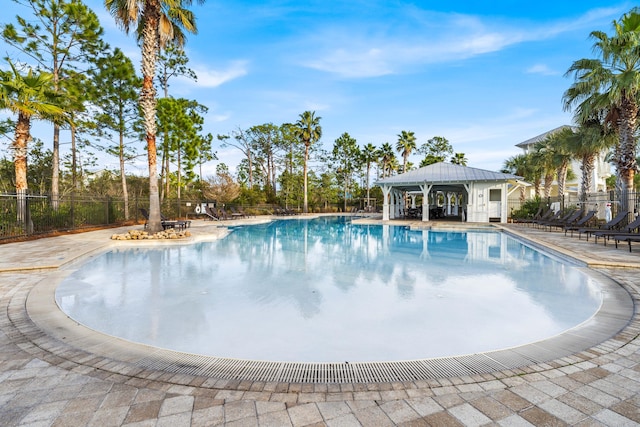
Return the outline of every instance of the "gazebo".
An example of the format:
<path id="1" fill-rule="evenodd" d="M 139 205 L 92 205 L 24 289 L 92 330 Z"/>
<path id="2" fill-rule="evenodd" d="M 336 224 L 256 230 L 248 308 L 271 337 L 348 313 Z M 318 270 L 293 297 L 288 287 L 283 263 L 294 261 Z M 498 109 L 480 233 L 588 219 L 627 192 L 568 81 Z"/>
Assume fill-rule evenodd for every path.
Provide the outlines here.
<path id="1" fill-rule="evenodd" d="M 411 198 L 411 208 L 421 210 L 415 206 L 417 196 L 422 196 L 421 215 L 422 221 L 429 221 L 430 213 L 435 207 L 444 209 L 444 215 L 456 215 L 461 217 L 462 221 L 477 222 L 507 222 L 507 205 L 508 195 L 520 186 L 529 184 L 520 181 L 521 177 L 511 174 L 497 172 L 440 162 L 397 175 L 378 180 L 375 184 L 382 188 L 383 196 L 383 221 L 401 217 L 406 209 L 405 202 Z"/>

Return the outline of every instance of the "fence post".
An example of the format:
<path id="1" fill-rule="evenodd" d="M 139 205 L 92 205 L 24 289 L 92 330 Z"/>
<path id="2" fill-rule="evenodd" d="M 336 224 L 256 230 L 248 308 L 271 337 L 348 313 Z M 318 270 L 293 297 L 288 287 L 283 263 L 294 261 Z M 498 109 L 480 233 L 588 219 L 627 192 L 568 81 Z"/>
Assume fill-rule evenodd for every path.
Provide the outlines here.
<path id="1" fill-rule="evenodd" d="M 107 196 L 106 199 L 106 223 L 109 224 L 110 224 L 110 216 L 109 214 L 112 202 L 112 200 L 110 196 Z"/>

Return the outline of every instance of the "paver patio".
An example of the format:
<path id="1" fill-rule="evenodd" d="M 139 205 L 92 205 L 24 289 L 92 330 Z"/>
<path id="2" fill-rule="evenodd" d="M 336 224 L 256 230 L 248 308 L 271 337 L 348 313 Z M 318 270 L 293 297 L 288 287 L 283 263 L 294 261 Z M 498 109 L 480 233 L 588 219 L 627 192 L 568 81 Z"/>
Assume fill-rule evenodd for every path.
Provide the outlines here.
<path id="1" fill-rule="evenodd" d="M 310 384 L 217 379 L 148 369 L 135 369 L 115 356 L 110 357 L 65 343 L 64 339 L 37 328 L 30 319 L 24 301 L 38 283 L 55 275 L 59 268 L 109 245 L 108 235 L 122 230 L 104 230 L 25 242 L 0 245 L 0 399 L 0 426 L 202 426 L 225 425 L 296 426 L 317 425 L 340 426 L 360 425 L 381 426 L 535 425 L 618 426 L 640 424 L 640 323 L 636 314 L 625 329 L 601 344 L 562 359 L 506 371 L 471 376 L 385 383 Z M 615 280 L 629 292 L 637 304 L 640 285 L 640 243 L 631 254 L 626 248 L 567 237 L 562 233 L 545 231 L 522 225 L 508 224 L 505 229 L 564 255 L 573 257 Z M 192 232 L 199 237 L 220 232 L 211 222 L 194 221 Z"/>

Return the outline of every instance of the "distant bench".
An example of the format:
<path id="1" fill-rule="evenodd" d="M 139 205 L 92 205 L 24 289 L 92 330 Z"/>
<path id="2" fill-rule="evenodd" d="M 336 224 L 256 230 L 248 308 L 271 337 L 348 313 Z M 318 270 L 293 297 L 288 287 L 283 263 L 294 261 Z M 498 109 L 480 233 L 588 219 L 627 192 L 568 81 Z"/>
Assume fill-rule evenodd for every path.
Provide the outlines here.
<path id="1" fill-rule="evenodd" d="M 175 221 L 162 221 L 162 226 L 164 230 L 171 228 L 175 229 L 176 230 L 183 231 L 187 228 L 190 228 L 191 222 L 190 220 L 179 220 Z"/>

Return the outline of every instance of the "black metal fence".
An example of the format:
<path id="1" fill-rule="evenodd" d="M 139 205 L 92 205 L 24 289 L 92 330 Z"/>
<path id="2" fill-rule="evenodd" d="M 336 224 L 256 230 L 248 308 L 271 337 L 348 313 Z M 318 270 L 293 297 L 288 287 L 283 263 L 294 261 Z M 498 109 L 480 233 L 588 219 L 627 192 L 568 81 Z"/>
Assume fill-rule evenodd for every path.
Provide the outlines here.
<path id="1" fill-rule="evenodd" d="M 56 232 L 132 224 L 141 224 L 145 222 L 141 209 L 148 210 L 149 202 L 148 197 L 132 198 L 127 203 L 122 199 L 106 197 L 62 196 L 55 199 L 46 195 L 30 195 L 0 194 L 0 241 L 4 241 L 48 234 Z M 164 199 L 161 204 L 161 213 L 166 217 L 172 219 L 192 219 L 197 217 L 206 218 L 202 209 L 196 209 L 205 202 L 211 206 L 225 207 L 225 205 L 206 200 Z M 240 206 L 250 216 L 274 214 L 276 205 L 264 204 L 253 206 Z M 342 206 L 332 205 L 323 207 L 322 212 L 342 212 Z M 295 211 L 300 212 L 300 208 L 294 208 Z"/>
<path id="2" fill-rule="evenodd" d="M 557 208 L 563 210 L 578 207 L 584 207 L 585 210 L 596 210 L 598 218 L 603 220 L 609 215 L 615 216 L 622 209 L 627 209 L 628 205 L 633 208 L 629 210 L 637 214 L 639 211 L 640 193 L 630 192 L 632 193 L 619 194 L 614 191 L 588 193 L 586 199 L 583 203 L 576 194 L 571 194 L 561 197 L 552 197 L 539 199 L 540 204 L 544 207 L 548 207 Z M 536 206 L 537 200 L 533 200 L 529 199 L 524 201 L 510 199 L 508 203 L 508 210 L 510 218 L 520 217 L 525 214 L 529 208 Z M 535 209 L 530 209 L 529 214 L 535 212 Z"/>
<path id="3" fill-rule="evenodd" d="M 47 234 L 59 231 L 68 231 L 89 228 L 131 224 L 145 222 L 139 208 L 147 208 L 149 204 L 148 198 L 132 198 L 127 203 L 122 199 L 103 197 L 62 196 L 55 199 L 45 195 L 35 195 L 17 196 L 13 194 L 2 194 L 0 198 L 0 240 L 14 239 Z M 162 213 L 168 217 L 175 218 L 183 218 L 194 212 L 195 205 L 199 202 L 180 200 L 164 200 L 162 204 Z"/>

